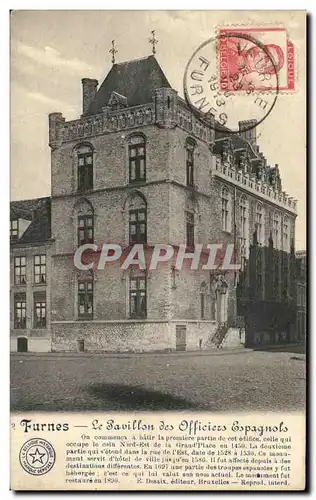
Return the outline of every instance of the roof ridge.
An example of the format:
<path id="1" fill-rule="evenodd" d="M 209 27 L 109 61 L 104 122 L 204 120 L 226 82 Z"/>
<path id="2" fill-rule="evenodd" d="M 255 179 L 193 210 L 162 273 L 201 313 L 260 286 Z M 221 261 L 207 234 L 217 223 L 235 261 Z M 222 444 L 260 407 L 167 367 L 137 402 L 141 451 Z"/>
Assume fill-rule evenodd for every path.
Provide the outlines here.
<path id="1" fill-rule="evenodd" d="M 151 57 L 152 57 L 156 59 L 154 55 L 152 54 L 150 54 L 150 55 L 135 59 L 128 60 L 117 63 L 114 64 L 113 67 L 116 66 L 123 65 L 121 64 L 131 63 L 147 59 Z M 158 62 L 157 59 L 156 61 Z"/>
<path id="2" fill-rule="evenodd" d="M 27 202 L 36 201 L 47 199 L 51 199 L 51 198 L 50 194 L 49 196 L 45 196 L 34 198 L 24 199 L 14 200 L 10 200 L 10 204 L 13 203 L 23 203 Z"/>

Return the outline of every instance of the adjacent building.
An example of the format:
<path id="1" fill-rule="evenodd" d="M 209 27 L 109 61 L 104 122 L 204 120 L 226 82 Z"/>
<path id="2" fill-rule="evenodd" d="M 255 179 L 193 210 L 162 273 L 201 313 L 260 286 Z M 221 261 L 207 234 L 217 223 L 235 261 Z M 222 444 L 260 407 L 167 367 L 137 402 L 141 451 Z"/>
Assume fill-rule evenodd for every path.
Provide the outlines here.
<path id="1" fill-rule="evenodd" d="M 11 336 L 10 341 L 12 351 L 34 351 L 47 352 L 51 351 L 50 307 L 51 287 L 51 251 L 52 247 L 51 232 L 51 201 L 49 197 L 36 199 L 11 202 L 10 207 L 10 286 L 10 308 L 11 312 L 10 323 Z"/>
<path id="2" fill-rule="evenodd" d="M 28 350 L 79 351 L 160 351 L 205 349 L 222 344 L 243 325 L 246 329 L 247 345 L 288 341 L 295 335 L 271 336 L 271 329 L 285 326 L 270 325 L 269 336 L 265 331 L 267 324 L 255 329 L 250 318 L 254 311 L 245 300 L 241 300 L 241 283 L 246 283 L 249 297 L 250 252 L 253 245 L 262 252 L 257 288 L 258 299 L 272 302 L 274 310 L 278 310 L 280 297 L 290 301 L 292 259 L 295 236 L 296 201 L 283 192 L 279 166 L 269 166 L 257 143 L 255 122 L 239 122 L 239 133 L 231 135 L 229 130 L 216 131 L 192 112 L 171 86 L 154 56 L 114 64 L 101 85 L 95 79 L 82 79 L 83 109 L 78 120 L 66 121 L 61 112 L 49 114 L 49 145 L 51 149 L 51 198 L 11 203 L 12 285 L 12 350 L 27 344 Z M 217 243 L 234 245 L 241 268 L 241 272 L 191 270 L 188 265 L 177 271 L 172 261 L 159 265 L 156 270 L 141 270 L 137 265 L 123 270 L 118 260 L 104 269 L 77 270 L 73 261 L 75 250 L 84 243 L 94 243 L 100 248 L 105 243 L 116 243 L 127 252 L 134 244 L 143 243 L 149 253 L 155 244 L 170 244 L 175 248 L 184 243 L 191 252 L 197 244 Z M 269 295 L 268 281 L 274 279 L 275 296 Z M 17 276 L 27 276 L 23 282 Z"/>
<path id="3" fill-rule="evenodd" d="M 306 271 L 307 267 L 306 250 L 296 251 L 296 275 L 297 297 L 297 311 L 296 324 L 297 340 L 302 342 L 306 342 L 306 301 L 307 303 L 306 294 L 306 288 L 307 280 Z"/>

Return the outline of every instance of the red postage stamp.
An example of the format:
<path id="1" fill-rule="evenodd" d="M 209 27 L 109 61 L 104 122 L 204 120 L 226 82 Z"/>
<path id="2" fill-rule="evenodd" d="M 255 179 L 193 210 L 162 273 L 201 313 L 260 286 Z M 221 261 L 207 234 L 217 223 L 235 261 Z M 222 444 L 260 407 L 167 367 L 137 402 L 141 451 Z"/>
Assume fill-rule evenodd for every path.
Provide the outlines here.
<path id="1" fill-rule="evenodd" d="M 287 31 L 283 28 L 232 28 L 228 27 L 218 29 L 219 73 L 220 90 L 225 91 L 267 91 L 271 90 L 278 91 L 295 91 L 294 44 L 287 38 Z"/>

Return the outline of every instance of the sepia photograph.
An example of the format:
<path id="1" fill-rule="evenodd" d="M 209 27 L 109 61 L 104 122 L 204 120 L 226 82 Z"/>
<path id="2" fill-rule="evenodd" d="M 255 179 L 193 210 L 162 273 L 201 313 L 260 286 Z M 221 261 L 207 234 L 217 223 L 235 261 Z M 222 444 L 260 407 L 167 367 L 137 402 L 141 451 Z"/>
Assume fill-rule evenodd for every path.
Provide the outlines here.
<path id="1" fill-rule="evenodd" d="M 308 259 L 306 237 L 306 11 L 105 10 L 11 10 L 10 21 L 10 488 L 15 491 L 106 490 L 110 491 L 241 490 L 303 491 L 306 487 L 306 376 Z"/>
<path id="2" fill-rule="evenodd" d="M 306 269 L 305 210 L 305 13 L 287 11 L 286 22 L 272 12 L 131 11 L 12 11 L 11 16 L 11 124 L 10 293 L 11 412 L 193 411 L 222 412 L 249 411 L 305 412 Z"/>

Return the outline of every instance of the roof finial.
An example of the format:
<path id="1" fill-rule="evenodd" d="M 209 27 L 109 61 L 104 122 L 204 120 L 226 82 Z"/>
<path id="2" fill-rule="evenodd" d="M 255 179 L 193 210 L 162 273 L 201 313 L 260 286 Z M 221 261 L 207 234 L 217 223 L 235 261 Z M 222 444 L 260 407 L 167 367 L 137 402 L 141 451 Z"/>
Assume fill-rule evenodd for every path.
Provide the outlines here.
<path id="1" fill-rule="evenodd" d="M 109 51 L 111 54 L 112 52 L 112 63 L 114 66 L 115 62 L 115 55 L 118 51 L 118 49 L 116 49 L 115 44 L 115 40 L 112 40 L 112 47 Z"/>
<path id="2" fill-rule="evenodd" d="M 149 43 L 153 44 L 152 45 L 152 53 L 154 54 L 156 53 L 156 49 L 155 45 L 159 42 L 158 41 L 155 37 L 155 30 L 152 30 L 151 32 L 152 36 L 153 37 L 149 39 Z"/>

